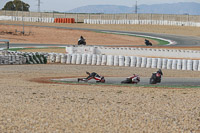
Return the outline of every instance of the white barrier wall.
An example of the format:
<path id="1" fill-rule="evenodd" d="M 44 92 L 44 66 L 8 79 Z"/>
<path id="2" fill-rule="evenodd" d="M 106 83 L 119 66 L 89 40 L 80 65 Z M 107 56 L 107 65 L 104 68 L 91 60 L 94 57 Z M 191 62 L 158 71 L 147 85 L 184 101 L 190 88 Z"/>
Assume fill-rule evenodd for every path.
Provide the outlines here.
<path id="1" fill-rule="evenodd" d="M 169 59 L 163 58 L 165 59 L 157 58 L 150 58 L 142 57 L 128 56 L 118 55 L 120 56 L 107 55 L 87 54 L 58 54 L 52 53 L 48 55 L 50 60 L 49 63 L 77 64 L 78 65 L 82 64 L 83 65 L 99 65 L 118 66 L 134 67 L 153 68 L 169 69 L 178 70 L 187 70 L 200 71 L 200 64 L 199 60 L 195 60 L 177 59 Z M 60 59 L 60 62 L 58 62 L 58 59 Z"/>
<path id="2" fill-rule="evenodd" d="M 117 47 L 118 48 L 113 47 L 95 46 L 69 46 L 65 48 L 68 54 L 77 53 L 81 54 L 85 53 L 90 54 L 100 54 L 111 55 L 116 56 L 114 55 L 133 56 L 143 57 L 147 56 L 161 58 L 173 58 L 177 57 L 180 58 L 184 58 L 189 59 L 189 58 L 198 60 L 200 57 L 200 51 L 190 50 L 186 50 L 168 49 L 161 49 L 143 48 L 137 48 Z"/>
<path id="3" fill-rule="evenodd" d="M 18 21 L 33 22 L 37 22 L 50 23 L 54 23 L 54 18 L 50 18 L 40 17 L 42 18 L 38 17 L 23 17 L 9 16 L 0 16 L 0 20 L 11 21 Z"/>
<path id="4" fill-rule="evenodd" d="M 93 19 L 84 19 L 84 23 L 87 24 L 133 24 L 148 25 L 166 25 L 181 26 L 191 26 L 200 27 L 200 23 L 196 22 L 189 22 L 189 21 L 187 22 L 177 21 L 157 20 L 109 20 Z"/>

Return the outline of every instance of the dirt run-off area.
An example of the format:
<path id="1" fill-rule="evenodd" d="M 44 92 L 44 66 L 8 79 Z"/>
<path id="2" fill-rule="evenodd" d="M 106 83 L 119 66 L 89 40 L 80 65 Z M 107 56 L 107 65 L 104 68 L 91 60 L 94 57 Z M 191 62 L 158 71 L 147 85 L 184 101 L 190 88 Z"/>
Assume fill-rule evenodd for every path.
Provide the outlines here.
<path id="1" fill-rule="evenodd" d="M 134 73 L 138 74 L 142 77 L 150 77 L 151 73 L 156 71 L 157 69 L 148 68 L 124 67 L 99 66 L 79 65 L 54 64 L 43 64 L 39 65 L 0 65 L 0 72 L 1 77 L 0 84 L 0 132 L 57 132 L 62 133 L 93 132 L 118 132 L 122 133 L 127 132 L 143 133 L 154 132 L 158 133 L 175 132 L 189 132 L 200 133 L 200 88 L 159 88 L 128 86 L 107 86 L 97 85 L 67 84 L 49 83 L 50 79 L 54 78 L 77 77 L 84 77 L 86 71 L 92 72 L 96 72 L 107 77 L 127 77 Z M 16 43 L 28 42 L 33 43 L 47 43 L 46 41 L 56 44 L 76 44 L 78 38 L 82 35 L 86 38 L 88 43 L 92 44 L 95 43 L 95 39 L 91 42 L 90 37 L 105 39 L 97 43 L 105 43 L 115 44 L 119 41 L 114 40 L 120 38 L 119 44 L 125 42 L 130 44 L 134 41 L 141 38 L 98 33 L 83 31 L 77 31 L 56 29 L 27 27 L 31 31 L 30 36 L 14 35 L 4 34 L 0 34 L 0 39 L 9 39 Z M 163 70 L 164 76 L 169 77 L 191 77 L 200 78 L 200 71 L 195 71 Z M 174 33 L 179 34 L 183 31 L 189 30 L 183 27 L 174 27 Z M 63 41 L 59 39 L 60 35 L 69 33 L 74 35 Z M 35 33 L 39 32 L 45 34 L 49 33 L 49 30 L 54 31 L 55 35 L 44 36 L 40 37 Z M 10 26 L 0 25 L 2 31 L 2 27 L 15 30 L 16 26 Z M 140 25 L 138 30 L 145 31 L 151 31 L 148 29 L 143 29 Z M 153 27 L 152 31 L 156 32 L 158 28 Z M 87 25 L 81 24 L 80 27 L 86 28 Z M 101 27 L 106 28 L 104 25 L 97 26 L 97 28 Z M 113 27 L 117 30 L 121 27 Z M 190 28 L 196 33 L 196 29 Z M 166 30 L 162 32 L 173 32 Z M 148 26 L 144 26 L 143 28 L 149 28 Z M 132 26 L 126 29 L 132 29 Z M 163 30 L 165 27 L 159 27 Z M 68 26 L 73 26 L 73 25 L 65 25 Z M 78 26 L 76 23 L 74 26 Z M 21 40 L 17 38 L 19 36 Z M 45 80 L 46 82 L 41 82 Z"/>

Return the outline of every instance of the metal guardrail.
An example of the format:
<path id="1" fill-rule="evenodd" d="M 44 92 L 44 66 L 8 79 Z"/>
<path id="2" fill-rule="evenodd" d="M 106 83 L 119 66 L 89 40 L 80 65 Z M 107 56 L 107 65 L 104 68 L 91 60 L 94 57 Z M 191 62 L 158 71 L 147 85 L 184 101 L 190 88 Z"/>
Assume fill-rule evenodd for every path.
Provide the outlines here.
<path id="1" fill-rule="evenodd" d="M 0 39 L 0 42 L 5 42 L 3 43 L 7 44 L 7 49 L 9 49 L 9 40 L 4 39 Z"/>

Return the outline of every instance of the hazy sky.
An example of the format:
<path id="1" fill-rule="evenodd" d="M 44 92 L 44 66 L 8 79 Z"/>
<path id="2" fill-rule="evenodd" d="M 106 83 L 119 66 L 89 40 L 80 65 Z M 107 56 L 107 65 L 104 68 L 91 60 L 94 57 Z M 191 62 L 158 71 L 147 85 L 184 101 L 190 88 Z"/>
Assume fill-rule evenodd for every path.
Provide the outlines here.
<path id="1" fill-rule="evenodd" d="M 136 0 L 71 0 L 73 1 L 65 0 L 40 0 L 41 2 L 40 10 L 43 11 L 58 11 L 62 12 L 70 10 L 81 6 L 92 5 L 120 5 L 127 6 L 131 7 L 135 5 L 136 1 Z M 154 4 L 169 3 L 186 2 L 196 2 L 200 3 L 200 0 L 137 0 L 138 1 L 138 5 L 143 4 Z M 38 0 L 21 0 L 23 1 L 31 6 L 30 9 L 32 11 L 37 11 L 38 7 L 37 8 L 38 2 Z M 12 0 L 0 0 L 0 10 L 4 6 L 6 2 L 10 1 Z"/>

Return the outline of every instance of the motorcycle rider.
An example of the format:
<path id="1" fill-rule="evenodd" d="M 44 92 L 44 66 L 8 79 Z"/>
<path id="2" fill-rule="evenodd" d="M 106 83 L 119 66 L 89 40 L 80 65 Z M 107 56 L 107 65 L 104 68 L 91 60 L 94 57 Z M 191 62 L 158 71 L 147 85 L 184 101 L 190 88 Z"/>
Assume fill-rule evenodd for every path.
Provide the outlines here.
<path id="1" fill-rule="evenodd" d="M 84 36 L 80 36 L 80 39 L 79 37 L 78 41 L 82 40 L 86 40 L 82 37 Z"/>
<path id="2" fill-rule="evenodd" d="M 145 42 L 146 46 L 150 46 L 148 45 L 152 46 L 152 44 L 149 40 L 145 39 Z"/>
<path id="3" fill-rule="evenodd" d="M 139 75 L 134 74 L 132 75 L 126 79 L 130 81 L 130 83 L 136 83 L 136 84 L 140 82 L 140 78 Z"/>
<path id="4" fill-rule="evenodd" d="M 98 82 L 105 83 L 105 79 L 104 76 L 101 76 L 95 72 L 90 73 L 88 72 L 85 73 L 89 75 L 87 78 L 78 78 L 78 82 L 81 81 L 85 81 L 86 82 L 92 79 L 95 79 L 97 83 Z"/>
<path id="5" fill-rule="evenodd" d="M 79 36 L 81 37 L 78 39 L 78 44 L 84 44 L 85 46 L 84 42 L 85 44 L 85 40 L 83 36 Z"/>
<path id="6" fill-rule="evenodd" d="M 157 78 L 158 77 L 161 77 L 163 74 L 161 69 L 159 69 L 156 73 Z"/>

